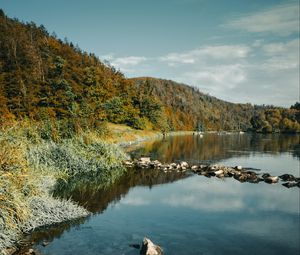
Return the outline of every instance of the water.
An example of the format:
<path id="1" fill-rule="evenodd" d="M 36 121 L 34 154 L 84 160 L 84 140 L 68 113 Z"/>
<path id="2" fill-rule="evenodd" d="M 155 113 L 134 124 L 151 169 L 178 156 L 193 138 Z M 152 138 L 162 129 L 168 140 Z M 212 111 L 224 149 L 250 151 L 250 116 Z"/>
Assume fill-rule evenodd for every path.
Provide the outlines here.
<path id="1" fill-rule="evenodd" d="M 130 244 L 139 244 L 145 235 L 163 247 L 166 254 L 272 254 L 299 254 L 299 233 L 299 187 L 288 189 L 279 184 L 271 185 L 264 183 L 255 184 L 241 183 L 233 179 L 206 178 L 198 175 L 177 173 L 164 173 L 153 170 L 133 170 L 123 177 L 113 187 L 103 190 L 83 181 L 59 195 L 66 197 L 70 196 L 94 213 L 89 218 L 34 232 L 28 239 L 37 242 L 36 247 L 45 254 L 133 254 L 139 254 L 138 250 L 131 247 Z M 142 147 L 130 152 L 134 158 L 145 154 L 165 162 L 185 160 L 189 162 L 216 163 L 232 166 L 239 165 L 261 169 L 260 171 L 275 174 L 289 173 L 299 176 L 299 165 L 300 153 L 299 146 L 300 136 L 267 135 L 227 135 L 205 134 L 203 138 L 192 136 L 171 137 L 165 140 L 146 143 Z M 44 247 L 40 244 L 45 240 L 50 241 L 49 245 Z"/>

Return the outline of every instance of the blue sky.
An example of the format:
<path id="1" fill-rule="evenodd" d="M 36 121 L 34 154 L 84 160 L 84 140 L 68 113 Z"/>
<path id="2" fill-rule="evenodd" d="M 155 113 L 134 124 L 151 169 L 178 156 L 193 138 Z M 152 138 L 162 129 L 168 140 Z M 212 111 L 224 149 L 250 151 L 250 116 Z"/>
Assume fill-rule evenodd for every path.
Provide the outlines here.
<path id="1" fill-rule="evenodd" d="M 0 0 L 0 6 L 8 16 L 17 18 L 24 21 L 33 21 L 46 27 L 50 33 L 54 31 L 61 38 L 67 37 L 69 41 L 79 45 L 83 50 L 94 53 L 103 60 L 107 60 L 117 68 L 121 70 L 127 77 L 148 76 L 170 79 L 197 87 L 204 92 L 228 101 L 234 102 L 258 104 L 272 104 L 282 106 L 289 106 L 299 100 L 299 1 L 277 0 L 136 0 L 88 0 L 82 1 L 74 0 L 70 1 L 18 0 Z"/>

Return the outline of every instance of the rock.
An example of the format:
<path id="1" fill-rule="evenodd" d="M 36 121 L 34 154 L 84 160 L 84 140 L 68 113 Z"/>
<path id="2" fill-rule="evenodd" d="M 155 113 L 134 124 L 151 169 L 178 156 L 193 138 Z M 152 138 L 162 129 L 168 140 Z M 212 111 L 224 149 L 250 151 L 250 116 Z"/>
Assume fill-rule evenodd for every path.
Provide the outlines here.
<path id="1" fill-rule="evenodd" d="M 150 157 L 141 157 L 140 160 L 141 162 L 146 163 L 150 163 L 151 162 Z"/>
<path id="2" fill-rule="evenodd" d="M 288 182 L 292 181 L 295 181 L 295 177 L 292 175 L 288 174 L 284 174 L 278 177 L 280 178 L 280 179 L 284 181 L 290 181 Z"/>
<path id="3" fill-rule="evenodd" d="M 267 183 L 277 183 L 279 179 L 279 177 L 277 176 L 271 176 L 264 178 L 264 181 Z"/>
<path id="4" fill-rule="evenodd" d="M 176 167 L 177 169 L 177 164 L 175 163 L 171 163 L 170 166 L 175 169 Z"/>
<path id="5" fill-rule="evenodd" d="M 184 161 L 180 163 L 181 167 L 185 167 L 188 168 L 189 166 L 187 162 Z"/>
<path id="6" fill-rule="evenodd" d="M 238 179 L 240 182 L 244 182 L 247 181 L 248 178 L 247 175 L 243 175 L 245 174 L 241 175 L 238 177 Z"/>
<path id="7" fill-rule="evenodd" d="M 242 166 L 235 166 L 235 169 L 240 170 L 242 170 Z"/>
<path id="8" fill-rule="evenodd" d="M 162 255 L 163 253 L 163 251 L 161 247 L 157 245 L 156 245 L 149 239 L 145 237 L 143 240 L 142 246 L 140 251 L 140 255 Z"/>
<path id="9" fill-rule="evenodd" d="M 269 173 L 264 173 L 262 176 L 263 179 L 265 179 L 271 176 L 270 175 Z"/>
<path id="10" fill-rule="evenodd" d="M 134 163 L 130 161 L 125 161 L 124 164 L 128 167 L 133 167 L 134 165 Z"/>
<path id="11" fill-rule="evenodd" d="M 214 172 L 216 176 L 221 175 L 225 172 L 222 170 L 218 170 Z"/>

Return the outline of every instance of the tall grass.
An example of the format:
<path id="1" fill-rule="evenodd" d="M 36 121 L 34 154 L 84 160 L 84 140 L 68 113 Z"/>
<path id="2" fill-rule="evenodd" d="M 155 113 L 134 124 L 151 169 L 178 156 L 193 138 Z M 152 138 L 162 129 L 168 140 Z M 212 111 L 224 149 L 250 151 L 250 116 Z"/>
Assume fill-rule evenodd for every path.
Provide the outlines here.
<path id="1" fill-rule="evenodd" d="M 87 211 L 83 208 L 78 206 L 71 201 L 54 198 L 50 195 L 54 187 L 63 189 L 65 183 L 77 176 L 82 176 L 95 178 L 105 185 L 112 183 L 125 172 L 122 162 L 125 158 L 125 154 L 116 146 L 103 142 L 100 136 L 106 133 L 98 131 L 84 131 L 66 123 L 52 123 L 48 121 L 43 123 L 32 123 L 27 120 L 20 123 L 14 123 L 0 130 L 0 254 L 4 252 L 4 248 L 13 245 L 21 233 L 30 231 L 36 228 L 88 215 Z"/>

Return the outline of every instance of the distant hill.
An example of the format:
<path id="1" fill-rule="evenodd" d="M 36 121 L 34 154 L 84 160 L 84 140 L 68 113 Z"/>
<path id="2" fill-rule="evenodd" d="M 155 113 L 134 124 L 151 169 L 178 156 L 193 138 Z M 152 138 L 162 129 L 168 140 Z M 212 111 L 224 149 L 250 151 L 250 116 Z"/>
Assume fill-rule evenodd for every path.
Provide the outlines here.
<path id="1" fill-rule="evenodd" d="M 213 130 L 245 130 L 251 128 L 250 120 L 255 110 L 255 107 L 249 104 L 236 104 L 224 101 L 212 96 L 202 93 L 196 88 L 191 87 L 187 85 L 168 80 L 146 77 L 132 79 L 140 93 L 150 95 L 162 103 L 166 111 L 171 126 L 172 126 L 176 129 L 182 129 L 186 128 L 191 129 L 202 125 L 204 129 Z"/>
<path id="2" fill-rule="evenodd" d="M 71 42 L 66 39 L 62 41 L 54 35 L 50 35 L 43 26 L 37 26 L 34 22 L 24 23 L 6 16 L 4 12 L 0 9 L 0 125 L 4 124 L 11 120 L 29 119 L 35 121 L 57 122 L 62 121 L 67 123 L 68 127 L 81 130 L 95 128 L 105 121 L 126 124 L 138 129 L 156 129 L 164 132 L 170 130 L 245 130 L 249 129 L 266 132 L 275 132 L 279 131 L 294 132 L 299 131 L 299 108 L 297 104 L 291 109 L 230 103 L 202 93 L 197 89 L 172 81 L 153 78 L 140 78 L 128 79 L 118 70 L 106 63 L 101 62 L 94 54 L 85 52 Z"/>

